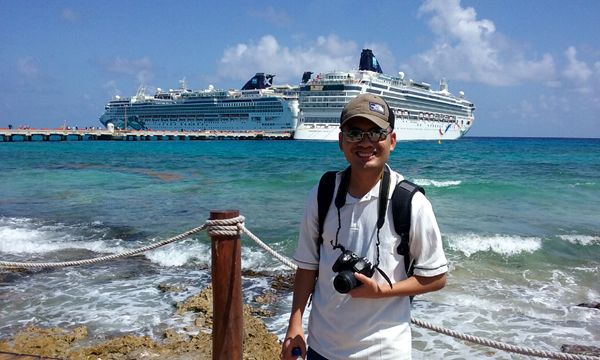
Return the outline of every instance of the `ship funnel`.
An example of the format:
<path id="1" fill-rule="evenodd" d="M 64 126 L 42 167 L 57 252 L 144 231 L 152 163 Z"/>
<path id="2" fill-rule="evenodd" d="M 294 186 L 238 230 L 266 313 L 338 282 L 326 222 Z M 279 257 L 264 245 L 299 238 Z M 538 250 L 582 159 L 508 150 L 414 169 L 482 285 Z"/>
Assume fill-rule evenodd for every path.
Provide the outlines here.
<path id="1" fill-rule="evenodd" d="M 382 70 L 376 58 L 370 49 L 363 49 L 361 55 L 359 67 L 359 70 L 374 71 L 372 72 L 382 73 Z"/>
<path id="2" fill-rule="evenodd" d="M 445 78 L 443 78 L 440 80 L 439 87 L 440 92 L 448 92 L 448 84 Z"/>
<path id="3" fill-rule="evenodd" d="M 313 73 L 314 72 L 307 71 L 303 73 L 302 79 L 301 83 L 305 84 L 310 80 Z"/>
<path id="4" fill-rule="evenodd" d="M 256 73 L 256 75 L 249 80 L 242 88 L 242 90 L 265 89 L 272 86 L 272 82 L 275 75 L 271 75 L 263 73 Z"/>

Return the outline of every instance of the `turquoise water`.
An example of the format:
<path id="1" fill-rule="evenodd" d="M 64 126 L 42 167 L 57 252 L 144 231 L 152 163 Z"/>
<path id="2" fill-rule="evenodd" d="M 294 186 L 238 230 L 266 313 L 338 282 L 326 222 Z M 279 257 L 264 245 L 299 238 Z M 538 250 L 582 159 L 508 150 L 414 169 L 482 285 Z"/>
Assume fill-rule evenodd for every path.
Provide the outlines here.
<path id="1" fill-rule="evenodd" d="M 414 317 L 471 334 L 557 352 L 563 343 L 600 344 L 600 311 L 574 305 L 600 301 L 600 140 L 556 139 L 467 138 L 449 142 L 401 142 L 389 163 L 404 176 L 424 186 L 438 218 L 451 268 L 448 286 L 443 291 L 419 297 L 414 307 Z M 287 257 L 292 254 L 306 195 L 325 170 L 344 168 L 345 161 L 336 143 L 285 141 L 204 141 L 196 142 L 96 142 L 0 143 L 0 261 L 43 261 L 74 260 L 132 249 L 167 238 L 204 223 L 211 210 L 238 209 L 246 218 L 246 227 Z M 0 270 L 0 337 L 26 324 L 49 326 L 88 325 L 95 336 L 131 331 L 157 336 L 170 322 L 173 304 L 210 282 L 210 243 L 203 234 L 138 257 L 85 267 L 15 273 Z M 450 358 L 479 357 L 492 351 L 495 359 L 519 358 L 499 351 L 471 347 L 450 338 L 415 328 L 415 359 L 441 355 Z M 244 237 L 243 268 L 273 273 L 289 271 Z M 285 330 L 290 294 L 284 294 L 268 324 L 280 336 Z M 245 295 L 248 300 L 268 286 L 265 277 L 245 280 Z M 165 295 L 155 288 L 161 282 L 185 283 L 187 292 Z"/>

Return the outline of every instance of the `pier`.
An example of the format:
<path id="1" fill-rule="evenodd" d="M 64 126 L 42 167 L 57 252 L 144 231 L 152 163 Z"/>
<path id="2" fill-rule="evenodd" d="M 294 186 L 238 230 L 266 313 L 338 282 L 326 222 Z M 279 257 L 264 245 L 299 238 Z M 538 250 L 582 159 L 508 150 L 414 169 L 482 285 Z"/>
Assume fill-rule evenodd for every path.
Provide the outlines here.
<path id="1" fill-rule="evenodd" d="M 291 140 L 294 135 L 290 132 L 240 131 L 170 131 L 148 130 L 120 130 L 98 129 L 12 129 L 0 128 L 0 142 L 24 142 L 47 141 L 159 141 L 182 141 L 205 140 Z"/>

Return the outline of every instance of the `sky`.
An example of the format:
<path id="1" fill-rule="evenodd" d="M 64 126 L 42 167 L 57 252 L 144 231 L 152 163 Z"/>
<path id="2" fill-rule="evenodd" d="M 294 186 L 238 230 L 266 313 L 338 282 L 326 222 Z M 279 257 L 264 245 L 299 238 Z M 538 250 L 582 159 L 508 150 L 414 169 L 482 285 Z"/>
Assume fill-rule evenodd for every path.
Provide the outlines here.
<path id="1" fill-rule="evenodd" d="M 445 78 L 453 95 L 461 91 L 477 106 L 471 136 L 600 137 L 600 0 L 447 0 L 357 1 L 352 0 L 312 1 L 154 1 L 84 1 L 0 0 L 0 128 L 25 125 L 37 128 L 67 126 L 100 126 L 98 119 L 108 101 L 116 95 L 132 96 L 142 84 L 149 95 L 158 89 L 178 88 L 180 80 L 185 79 L 190 89 L 206 89 L 210 84 L 219 89 L 239 88 L 257 72 L 276 74 L 274 83 L 297 85 L 304 71 L 320 72 L 357 69 L 362 48 L 372 49 L 386 74 L 405 73 L 407 78 L 432 84 L 436 90 L 440 79 Z"/>

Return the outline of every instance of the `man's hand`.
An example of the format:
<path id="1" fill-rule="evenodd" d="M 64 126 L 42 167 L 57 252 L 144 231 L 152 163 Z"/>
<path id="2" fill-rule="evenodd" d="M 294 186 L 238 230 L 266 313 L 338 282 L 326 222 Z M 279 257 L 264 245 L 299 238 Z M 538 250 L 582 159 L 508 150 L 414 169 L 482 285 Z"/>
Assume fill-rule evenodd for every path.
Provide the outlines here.
<path id="1" fill-rule="evenodd" d="M 306 343 L 304 337 L 301 335 L 297 335 L 293 337 L 286 337 L 282 344 L 282 350 L 280 356 L 280 360 L 296 360 L 298 355 L 293 355 L 292 351 L 295 348 L 300 348 L 301 352 L 302 359 L 305 359 L 306 355 Z"/>
<path id="2" fill-rule="evenodd" d="M 364 275 L 360 273 L 354 273 L 355 278 L 362 283 L 362 284 L 347 293 L 353 297 L 360 298 L 378 298 L 383 296 L 383 292 L 379 284 L 375 280 Z"/>

